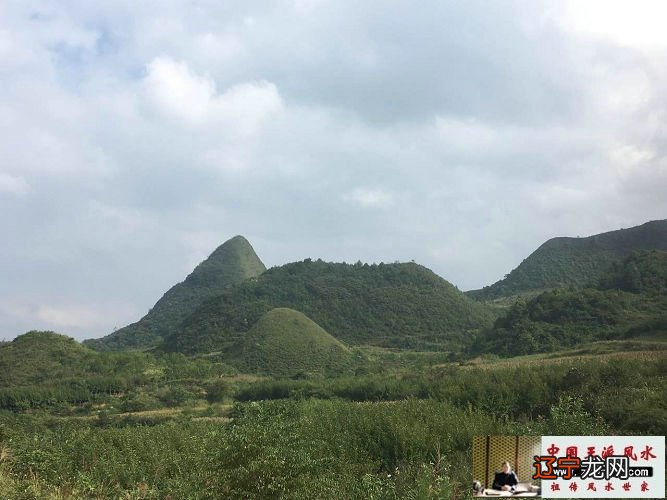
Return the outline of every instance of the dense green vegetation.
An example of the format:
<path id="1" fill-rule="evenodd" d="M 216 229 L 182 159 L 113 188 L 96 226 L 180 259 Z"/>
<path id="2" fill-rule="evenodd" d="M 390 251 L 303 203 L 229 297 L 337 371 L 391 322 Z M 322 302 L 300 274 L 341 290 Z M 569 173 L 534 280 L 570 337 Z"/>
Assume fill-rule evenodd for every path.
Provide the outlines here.
<path id="1" fill-rule="evenodd" d="M 621 262 L 614 263 L 607 272 L 603 273 L 596 283 L 597 288 L 602 290 L 615 289 L 638 294 L 645 294 L 651 298 L 667 295 L 667 252 L 656 250 L 651 251 L 636 252 Z"/>
<path id="2" fill-rule="evenodd" d="M 469 498 L 472 436 L 490 434 L 580 434 L 637 433 L 664 434 L 667 427 L 664 355 L 638 352 L 635 356 L 625 354 L 586 358 L 576 357 L 545 358 L 471 365 L 448 364 L 336 379 L 247 379 L 230 394 L 235 406 L 208 405 L 202 393 L 187 405 L 175 398 L 165 405 L 172 409 L 155 412 L 116 408 L 125 396 L 117 393 L 98 405 L 75 404 L 65 419 L 59 406 L 0 413 L 0 498 L 261 498 L 282 496 L 292 498 Z M 237 377 L 229 375 L 208 380 L 231 381 Z"/>
<path id="3" fill-rule="evenodd" d="M 550 405 L 564 397 L 582 398 L 582 409 L 597 415 L 614 428 L 626 432 L 651 432 L 662 434 L 667 428 L 667 390 L 664 386 L 664 378 L 667 373 L 664 362 L 667 355 L 667 344 L 662 344 L 657 354 L 651 355 L 639 352 L 622 360 L 622 353 L 590 357 L 575 356 L 571 357 L 525 359 L 506 364 L 493 362 L 479 365 L 451 364 L 423 367 L 419 372 L 409 371 L 390 375 L 380 374 L 322 380 L 264 379 L 240 388 L 233 398 L 240 401 L 294 398 L 342 399 L 361 402 L 395 401 L 407 398 L 430 399 L 449 402 L 461 408 L 474 408 L 501 419 L 523 422 L 533 422 L 548 414 Z"/>
<path id="4" fill-rule="evenodd" d="M 173 286 L 140 321 L 125 327 L 102 339 L 89 340 L 85 343 L 96 350 L 107 350 L 136 349 L 155 346 L 167 335 L 175 330 L 184 318 L 190 314 L 202 303 L 226 289 L 247 279 L 256 277 L 266 270 L 265 266 L 257 256 L 249 242 L 241 236 L 236 236 L 221 245 L 204 261 L 198 265 L 184 281 Z"/>
<path id="5" fill-rule="evenodd" d="M 84 367 L 89 359 L 96 356 L 95 352 L 83 346 L 73 339 L 53 332 L 44 332 L 32 331 L 18 337 L 11 342 L 7 342 L 0 345 L 0 388 L 15 385 L 40 384 L 55 379 L 60 379 L 67 376 L 83 376 L 88 374 Z"/>
<path id="6" fill-rule="evenodd" d="M 475 407 L 497 416 L 515 419 L 533 419 L 545 414 L 549 405 L 564 395 L 585 397 L 586 410 L 600 414 L 617 428 L 666 430 L 665 416 L 635 426 L 632 418 L 665 410 L 664 360 L 667 343 L 638 341 L 597 344 L 549 357 L 529 357 L 518 361 L 475 363 L 468 362 L 448 363 L 430 353 L 388 352 L 381 354 L 368 349 L 364 364 L 358 364 L 356 376 L 346 375 L 343 370 L 337 377 L 322 378 L 320 373 L 301 370 L 292 378 L 251 377 L 239 374 L 214 355 L 190 359 L 180 354 L 153 355 L 146 353 L 98 353 L 79 346 L 71 339 L 48 332 L 31 332 L 0 348 L 0 359 L 7 359 L 7 349 L 23 354 L 14 361 L 13 378 L 0 389 L 0 407 L 21 413 L 46 409 L 58 415 L 86 415 L 101 409 L 108 415 L 186 406 L 286 398 L 337 398 L 360 402 L 392 401 L 407 398 L 431 398 L 452 403 L 462 408 Z M 70 352 L 82 351 L 80 356 L 65 355 L 56 367 L 43 351 L 58 352 L 65 345 Z M 627 408 L 620 417 L 633 415 L 629 423 L 613 415 L 620 396 Z M 623 360 L 616 353 L 638 353 Z M 47 369 L 60 375 L 49 380 Z M 290 310 L 286 315 L 289 320 L 296 318 Z M 329 337 L 327 341 L 337 345 L 338 341 Z M 642 389 L 645 396 L 636 397 Z M 655 353 L 646 356 L 641 351 Z M 600 356 L 580 358 L 592 354 Z"/>
<path id="7" fill-rule="evenodd" d="M 34 436 L 13 426 L 2 437 L 11 441 L 11 457 L 0 464 L 0 493 L 15 498 L 244 498 L 405 498 L 414 497 L 461 498 L 467 486 L 466 467 L 453 467 L 469 461 L 469 443 L 474 434 L 507 433 L 511 427 L 479 412 L 458 409 L 445 403 L 412 400 L 382 405 L 358 405 L 350 402 L 314 401 L 267 402 L 236 407 L 232 426 L 205 421 L 165 423 L 149 427 L 94 428 L 86 424 L 68 424 L 50 430 L 48 425 L 23 421 L 21 426 L 40 429 Z M 410 422 L 421 422 L 418 428 Z"/>
<path id="8" fill-rule="evenodd" d="M 554 287 L 527 295 L 502 311 L 470 299 L 430 271 L 416 264 L 347 265 L 308 260 L 273 268 L 252 279 L 244 279 L 242 268 L 257 276 L 263 266 L 252 267 L 254 252 L 240 236 L 225 244 L 161 301 L 157 314 L 95 345 L 100 352 L 54 332 L 30 332 L 0 345 L 0 498 L 25 499 L 129 498 L 396 498 L 470 499 L 472 436 L 488 434 L 666 434 L 667 426 L 667 251 L 632 252 L 622 260 L 609 259 L 585 286 Z M 613 240 L 616 246 L 637 247 L 624 237 L 635 235 L 641 244 L 659 241 L 660 224 L 652 223 L 639 231 L 593 240 L 598 250 Z M 159 349 L 113 352 L 103 350 L 150 346 L 169 333 Z M 211 292 L 197 308 L 187 289 Z M 579 260 L 583 276 L 596 267 Z M 174 306 L 176 313 L 159 313 Z"/>
<path id="9" fill-rule="evenodd" d="M 153 409 L 167 405 L 175 398 L 181 402 L 194 399 L 204 391 L 205 380 L 236 373 L 235 369 L 215 358 L 201 359 L 191 359 L 177 353 L 157 357 L 147 353 L 137 352 L 96 352 L 81 345 L 71 338 L 51 332 L 29 332 L 0 347 L 0 409 L 22 411 L 37 408 L 56 408 L 66 412 L 69 404 L 92 404 L 113 401 L 118 408 Z"/>
<path id="10" fill-rule="evenodd" d="M 636 251 L 647 250 L 660 250 L 667 251 L 667 220 L 660 220 L 646 223 L 640 226 L 605 233 L 583 238 L 553 238 L 542 245 L 502 280 L 481 289 L 467 292 L 468 295 L 479 300 L 490 300 L 522 294 L 529 291 L 571 286 L 583 286 L 598 279 L 612 264 L 627 257 Z"/>
<path id="11" fill-rule="evenodd" d="M 497 320 L 493 328 L 481 336 L 476 346 L 471 347 L 470 351 L 493 353 L 506 356 L 552 351 L 591 341 L 627 338 L 642 336 L 667 338 L 667 252 L 656 251 L 634 253 L 622 262 L 613 265 L 596 280 L 595 287 L 557 289 L 545 292 L 527 301 L 517 301 L 506 314 Z"/>
<path id="12" fill-rule="evenodd" d="M 222 293 L 204 304 L 183 323 L 183 328 L 166 339 L 162 349 L 173 352 L 200 353 L 224 350 L 249 330 L 263 314 L 276 307 L 285 307 L 295 309 L 305 314 L 332 335 L 350 345 L 375 345 L 406 348 L 460 350 L 467 336 L 476 329 L 491 325 L 494 316 L 491 308 L 468 298 L 452 285 L 424 267 L 413 263 L 368 265 L 359 263 L 354 265 L 307 260 L 270 269 L 255 280 L 247 281 Z"/>
<path id="13" fill-rule="evenodd" d="M 263 315 L 250 330 L 230 351 L 228 356 L 229 362 L 244 372 L 257 373 L 280 376 L 292 376 L 314 374 L 338 376 L 351 371 L 355 364 L 359 365 L 364 362 L 363 356 L 357 356 L 346 346 L 330 335 L 318 325 L 300 312 L 286 308 L 276 308 Z"/>

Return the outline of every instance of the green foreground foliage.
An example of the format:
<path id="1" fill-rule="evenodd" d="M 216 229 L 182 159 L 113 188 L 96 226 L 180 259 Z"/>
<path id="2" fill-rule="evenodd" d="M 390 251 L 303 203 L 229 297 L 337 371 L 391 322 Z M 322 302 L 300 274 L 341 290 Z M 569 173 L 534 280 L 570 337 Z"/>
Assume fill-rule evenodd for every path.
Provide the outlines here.
<path id="1" fill-rule="evenodd" d="M 664 353 L 637 352 L 590 356 L 530 357 L 519 360 L 435 364 L 429 356 L 420 367 L 412 355 L 403 365 L 396 359 L 392 369 L 354 377 L 290 379 L 254 378 L 194 370 L 194 366 L 216 361 L 173 358 L 174 366 L 181 362 L 180 375 L 190 372 L 192 377 L 166 379 L 160 372 L 118 394 L 97 394 L 87 402 L 29 405 L 22 410 L 0 411 L 0 498 L 302 498 L 431 498 L 460 499 L 469 497 L 472 436 L 490 434 L 664 434 L 667 429 L 666 363 Z"/>
<path id="2" fill-rule="evenodd" d="M 56 425 L 47 419 L 9 417 L 0 425 L 0 441 L 6 457 L 0 463 L 0 494 L 16 498 L 314 498 L 467 498 L 470 480 L 471 440 L 474 435 L 505 434 L 527 429 L 490 416 L 479 410 L 460 408 L 440 401 L 410 399 L 396 402 L 367 404 L 318 400 L 251 403 L 235 406 L 231 425 L 204 421 L 173 421 L 150 426 L 96 427 L 87 423 L 68 422 Z M 549 429 L 567 430 L 583 425 L 589 432 L 605 432 L 582 408 L 577 400 L 564 400 L 552 409 L 552 417 L 529 428 L 538 434 Z"/>

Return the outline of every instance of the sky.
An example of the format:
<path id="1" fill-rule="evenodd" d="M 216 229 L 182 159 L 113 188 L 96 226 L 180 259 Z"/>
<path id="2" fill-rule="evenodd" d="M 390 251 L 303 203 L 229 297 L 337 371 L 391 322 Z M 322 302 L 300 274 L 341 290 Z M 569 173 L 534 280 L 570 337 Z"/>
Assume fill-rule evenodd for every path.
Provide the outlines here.
<path id="1" fill-rule="evenodd" d="M 268 267 L 309 258 L 340 262 L 417 261 L 464 290 L 479 288 L 501 279 L 547 239 L 557 236 L 585 236 L 667 217 L 667 155 L 667 3 L 661 0 L 394 1 L 294 0 L 229 2 L 217 0 L 161 1 L 4 0 L 0 5 L 0 339 L 10 339 L 31 329 L 52 330 L 80 339 L 99 337 L 139 319 L 160 297 L 224 241 L 239 233 L 245 236 Z"/>

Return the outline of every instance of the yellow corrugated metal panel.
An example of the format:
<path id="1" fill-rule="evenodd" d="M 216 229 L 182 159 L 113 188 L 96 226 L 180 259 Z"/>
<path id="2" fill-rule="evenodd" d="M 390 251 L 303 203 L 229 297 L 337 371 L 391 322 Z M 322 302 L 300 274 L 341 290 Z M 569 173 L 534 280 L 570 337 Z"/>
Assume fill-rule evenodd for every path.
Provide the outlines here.
<path id="1" fill-rule="evenodd" d="M 519 436 L 519 454 L 518 452 L 519 459 L 515 469 L 521 482 L 532 482 L 533 466 L 532 466 L 535 455 L 540 455 L 540 448 L 541 438 L 538 436 Z"/>
<path id="2" fill-rule="evenodd" d="M 491 488 L 495 472 L 501 471 L 503 462 L 508 461 L 517 475 L 520 482 L 531 483 L 533 456 L 539 455 L 541 438 L 537 436 L 475 436 L 473 440 L 473 480 L 478 480 L 487 488 Z"/>
<path id="3" fill-rule="evenodd" d="M 487 436 L 475 436 L 473 439 L 473 481 L 478 480 L 485 486 L 487 472 L 486 469 L 486 446 Z"/>

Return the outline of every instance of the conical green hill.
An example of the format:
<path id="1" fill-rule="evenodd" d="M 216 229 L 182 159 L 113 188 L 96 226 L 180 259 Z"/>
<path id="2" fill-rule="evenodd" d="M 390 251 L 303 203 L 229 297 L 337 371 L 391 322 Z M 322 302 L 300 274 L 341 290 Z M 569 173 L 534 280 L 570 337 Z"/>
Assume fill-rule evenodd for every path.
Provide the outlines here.
<path id="1" fill-rule="evenodd" d="M 172 332 L 182 321 L 204 302 L 229 287 L 242 282 L 247 279 L 259 276 L 266 268 L 259 258 L 250 244 L 244 237 L 239 235 L 232 238 L 221 245 L 204 261 L 198 265 L 184 281 L 173 286 L 142 319 L 115 332 L 101 339 L 86 340 L 86 345 L 99 350 L 138 349 L 152 347 L 160 343 L 161 339 Z"/>
<path id="2" fill-rule="evenodd" d="M 302 313 L 288 308 L 275 308 L 263 315 L 256 323 L 231 350 L 229 362 L 238 366 L 243 371 L 280 376 L 290 376 L 301 373 L 335 374 L 349 369 L 353 356 L 351 350 Z"/>
<path id="3" fill-rule="evenodd" d="M 248 240 L 241 235 L 237 235 L 221 245 L 204 261 L 198 265 L 182 284 L 192 287 L 205 287 L 212 288 L 229 286 L 259 275 L 267 269 L 257 255 Z"/>

